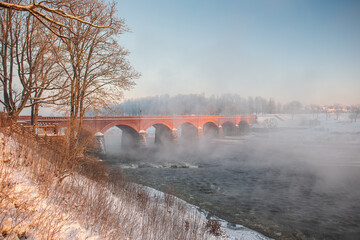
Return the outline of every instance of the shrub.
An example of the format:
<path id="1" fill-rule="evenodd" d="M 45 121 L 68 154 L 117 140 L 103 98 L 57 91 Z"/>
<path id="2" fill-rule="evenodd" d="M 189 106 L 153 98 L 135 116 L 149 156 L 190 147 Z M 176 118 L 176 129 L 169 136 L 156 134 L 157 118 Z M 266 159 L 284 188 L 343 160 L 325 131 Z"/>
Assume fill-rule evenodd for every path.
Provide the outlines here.
<path id="1" fill-rule="evenodd" d="M 221 229 L 221 225 L 219 221 L 215 219 L 208 219 L 207 223 L 206 224 L 206 228 L 207 228 L 209 233 L 215 235 L 213 236 L 218 236 L 222 235 L 223 231 Z"/>

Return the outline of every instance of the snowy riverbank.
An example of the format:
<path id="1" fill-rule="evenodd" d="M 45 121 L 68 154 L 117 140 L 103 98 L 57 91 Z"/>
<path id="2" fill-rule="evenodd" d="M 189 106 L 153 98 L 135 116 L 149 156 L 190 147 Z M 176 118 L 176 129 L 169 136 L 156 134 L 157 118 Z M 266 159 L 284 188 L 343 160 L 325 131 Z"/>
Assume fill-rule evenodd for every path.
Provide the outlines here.
<path id="1" fill-rule="evenodd" d="M 150 188 L 128 185 L 127 189 L 116 192 L 114 188 L 93 181 L 75 173 L 61 181 L 47 177 L 45 172 L 40 171 L 42 167 L 50 166 L 46 159 L 37 158 L 35 151 L 22 144 L 10 137 L 0 133 L 1 153 L 0 169 L 1 173 L 0 178 L 1 183 L 0 220 L 1 239 L 11 239 L 15 238 L 26 239 L 103 239 L 169 239 L 181 236 L 186 239 L 231 239 L 262 240 L 269 239 L 256 232 L 239 225 L 233 226 L 219 219 L 221 227 L 211 234 L 211 229 L 217 226 L 207 226 L 206 213 L 200 211 L 195 207 L 181 200 Z M 45 184 L 41 182 L 43 177 L 48 180 Z M 49 176 L 53 176 L 49 170 Z"/>

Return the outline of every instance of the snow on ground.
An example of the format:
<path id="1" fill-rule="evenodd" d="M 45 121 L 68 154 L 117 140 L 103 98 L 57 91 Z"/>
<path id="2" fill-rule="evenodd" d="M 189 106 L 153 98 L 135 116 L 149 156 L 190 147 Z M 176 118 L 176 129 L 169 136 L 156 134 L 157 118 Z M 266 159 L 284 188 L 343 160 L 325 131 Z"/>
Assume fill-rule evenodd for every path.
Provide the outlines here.
<path id="1" fill-rule="evenodd" d="M 84 213 L 75 214 L 64 211 L 64 206 L 58 206 L 59 202 L 54 200 L 51 190 L 46 194 L 40 190 L 38 185 L 30 178 L 30 172 L 28 168 L 22 165 L 21 153 L 15 151 L 16 142 L 0 133 L 0 143 L 3 143 L 2 154 L 0 164 L 0 182 L 2 186 L 0 193 L 0 209 L 2 210 L 0 214 L 0 228 L 1 232 L 0 239 L 87 239 L 91 240 L 100 239 L 106 239 L 96 233 L 93 226 L 83 226 L 84 220 L 79 218 L 86 216 Z M 120 196 L 109 194 L 110 190 L 104 190 L 101 194 L 107 193 L 110 198 L 107 202 L 114 211 L 117 212 L 115 208 L 127 206 L 126 212 L 131 223 L 134 223 L 133 230 L 133 237 L 125 239 L 144 239 L 141 230 L 146 228 L 147 221 L 147 217 L 142 210 L 138 208 L 139 203 L 133 201 L 124 205 L 124 199 Z M 221 236 L 215 236 L 209 233 L 202 235 L 200 239 L 229 239 L 264 240 L 268 238 L 256 232 L 242 226 L 238 225 L 233 226 L 224 221 L 219 219 L 221 226 Z M 166 202 L 158 200 L 164 198 L 164 193 L 145 187 L 139 187 L 146 190 L 149 194 L 152 202 L 148 207 L 159 204 L 156 208 L 160 211 L 171 214 L 177 210 L 168 206 Z M 185 207 L 185 215 L 180 215 L 181 219 L 175 221 L 182 221 L 193 216 L 199 219 L 200 226 L 204 227 L 207 220 L 206 213 L 201 211 L 198 208 L 173 197 Z M 86 185 L 86 189 L 92 194 L 100 194 L 99 190 L 92 181 L 81 176 L 75 174 L 76 176 L 65 178 L 62 184 L 69 184 L 69 180 L 75 186 Z M 69 200 L 64 194 L 64 204 L 66 205 Z M 146 236 L 156 236 L 157 233 L 151 234 Z"/>
<path id="2" fill-rule="evenodd" d="M 360 152 L 360 119 L 356 122 L 350 120 L 349 114 L 344 113 L 338 117 L 334 114 L 329 114 L 326 118 L 325 114 L 314 115 L 312 114 L 299 114 L 294 116 L 285 114 L 279 115 L 267 115 L 258 117 L 258 123 L 253 126 L 253 133 L 246 137 L 246 144 L 255 144 L 264 149 L 277 149 L 280 147 L 285 148 L 281 150 L 290 152 L 299 157 L 304 156 L 303 162 L 306 162 L 312 165 L 349 165 L 360 166 L 360 160 L 359 156 Z M 268 128 L 264 122 L 267 119 L 273 119 L 270 121 L 276 121 L 276 127 L 272 128 Z M 262 131 L 269 131 L 269 134 L 263 134 Z M 312 162 L 307 161 L 307 159 L 312 159 Z"/>
<path id="3" fill-rule="evenodd" d="M 313 128 L 322 129 L 328 132 L 337 132 L 341 133 L 352 132 L 360 132 L 360 119 L 356 122 L 352 121 L 349 114 L 344 113 L 338 117 L 334 114 L 328 114 L 328 117 L 324 114 L 312 115 L 314 114 L 297 114 L 293 116 L 289 114 L 266 114 L 257 116 L 257 123 L 252 127 L 259 128 L 267 128 L 266 122 L 271 121 L 275 123 L 275 128 L 296 128 L 300 129 Z"/>
<path id="4" fill-rule="evenodd" d="M 218 221 L 221 225 L 221 231 L 222 233 L 220 237 L 210 236 L 209 240 L 213 239 L 236 240 L 271 240 L 271 239 L 258 232 L 257 232 L 239 224 L 231 224 L 224 220 L 216 217 L 211 217 Z M 174 197 L 176 199 L 187 206 L 187 210 L 190 214 L 193 212 L 201 214 L 201 221 L 206 223 L 208 214 L 205 210 L 201 209 L 194 205 L 188 203 L 178 198 Z M 145 186 L 141 186 L 148 191 L 151 197 L 153 198 L 157 196 L 163 197 L 164 193 L 155 189 Z"/>
<path id="5" fill-rule="evenodd" d="M 81 226 L 78 221 L 70 219 L 69 215 L 61 211 L 59 206 L 51 202 L 51 199 L 40 192 L 38 186 L 28 177 L 29 173 L 26 168 L 19 165 L 16 154 L 13 150 L 15 145 L 14 141 L 5 137 L 1 132 L 0 134 L 0 142 L 7 141 L 5 149 L 3 149 L 0 159 L 0 184 L 4 185 L 0 188 L 0 228 L 1 232 L 0 239 L 27 239 L 31 240 L 40 239 L 84 239 L 93 240 L 102 238 Z"/>
<path id="6" fill-rule="evenodd" d="M 324 142 L 329 143 L 333 142 L 338 143 L 342 142 L 347 144 L 356 143 L 360 143 L 360 119 L 356 122 L 350 120 L 349 114 L 343 114 L 338 118 L 334 115 L 329 115 L 327 120 L 325 114 L 316 117 L 311 114 L 300 114 L 293 117 L 290 115 L 283 114 L 281 115 L 267 115 L 258 117 L 258 123 L 253 126 L 255 132 L 260 129 L 265 129 L 267 128 L 272 131 L 271 135 L 277 137 L 284 134 L 283 139 L 291 139 L 291 134 L 292 132 L 295 138 L 300 136 L 303 141 L 320 143 Z M 274 123 L 275 127 L 270 127 L 265 123 L 270 121 Z"/>

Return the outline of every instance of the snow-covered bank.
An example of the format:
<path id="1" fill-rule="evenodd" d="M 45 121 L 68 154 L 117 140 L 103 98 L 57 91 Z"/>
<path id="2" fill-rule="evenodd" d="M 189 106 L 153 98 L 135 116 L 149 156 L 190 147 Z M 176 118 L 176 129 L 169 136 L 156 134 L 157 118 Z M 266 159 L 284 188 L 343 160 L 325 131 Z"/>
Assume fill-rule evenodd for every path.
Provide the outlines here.
<path id="1" fill-rule="evenodd" d="M 46 195 L 34 181 L 30 176 L 30 171 L 24 164 L 25 159 L 23 153 L 18 151 L 18 144 L 15 140 L 0 133 L 0 144 L 1 148 L 0 167 L 0 239 L 27 239 L 31 240 L 42 239 L 90 239 L 88 240 L 102 239 L 99 235 L 87 229 L 69 214 L 63 211 L 61 206 L 56 203 L 50 195 Z"/>
<path id="2" fill-rule="evenodd" d="M 221 232 L 220 239 L 235 240 L 269 240 L 272 239 L 267 237 L 262 234 L 248 228 L 239 224 L 232 224 L 226 221 L 215 216 L 208 217 L 210 213 L 196 206 L 186 202 L 185 201 L 175 197 L 176 196 L 171 196 L 182 204 L 184 204 L 187 208 L 187 213 L 197 212 L 195 213 L 200 213 L 201 221 L 205 223 L 210 219 L 216 220 L 220 225 L 219 232 Z M 146 189 L 149 193 L 153 200 L 159 197 L 164 197 L 164 193 L 155 189 L 146 186 L 138 185 L 139 186 Z M 216 239 L 215 237 L 210 239 Z"/>
<path id="3" fill-rule="evenodd" d="M 1 234 L 0 239 L 140 239 L 262 239 L 268 239 L 260 234 L 240 226 L 234 226 L 228 227 L 226 222 L 219 220 L 222 226 L 220 230 L 216 230 L 216 225 L 208 225 L 206 214 L 202 213 L 196 208 L 170 195 L 143 187 L 137 187 L 132 184 L 126 184 L 121 188 L 116 187 L 113 183 L 97 182 L 77 173 L 72 174 L 65 178 L 57 178 L 51 162 L 44 158 L 52 154 L 42 155 L 42 150 L 33 141 L 26 144 L 27 140 L 18 141 L 24 136 L 0 133 L 0 150 L 1 154 L 0 169 L 0 210 L 0 226 Z M 211 232 L 214 227 L 216 231 Z"/>
<path id="4" fill-rule="evenodd" d="M 327 115 L 323 114 L 319 114 L 315 116 L 312 114 L 298 114 L 293 116 L 288 114 L 266 114 L 257 116 L 257 123 L 252 127 L 259 128 L 278 128 L 309 129 L 307 128 L 323 129 L 323 131 L 344 133 L 348 132 L 355 133 L 360 132 L 360 119 L 356 122 L 350 118 L 351 114 L 345 113 L 337 117 L 336 115 L 332 114 Z"/>
<path id="5" fill-rule="evenodd" d="M 71 218 L 71 216 L 61 210 L 61 206 L 51 201 L 51 198 L 45 196 L 40 192 L 38 188 L 27 176 L 26 170 L 21 170 L 11 167 L 6 166 L 3 161 L 0 165 L 2 176 L 0 181 L 8 186 L 6 191 L 2 191 L 0 207 L 1 211 L 0 216 L 0 226 L 1 234 L 0 239 L 27 239 L 31 240 L 42 239 L 90 239 L 88 240 L 102 239 L 101 237 L 87 229 L 76 220 Z"/>

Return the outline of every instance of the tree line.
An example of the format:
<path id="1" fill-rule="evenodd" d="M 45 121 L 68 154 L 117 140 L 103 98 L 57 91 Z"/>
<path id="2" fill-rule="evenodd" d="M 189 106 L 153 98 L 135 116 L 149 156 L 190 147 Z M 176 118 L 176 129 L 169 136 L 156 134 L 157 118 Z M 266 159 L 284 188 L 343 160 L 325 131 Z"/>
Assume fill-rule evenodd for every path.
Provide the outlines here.
<path id="1" fill-rule="evenodd" d="M 112 106 L 112 108 L 116 114 L 127 115 L 131 116 L 146 115 L 225 115 L 248 114 L 268 114 L 285 113 L 293 115 L 297 113 L 311 113 L 315 115 L 321 113 L 326 113 L 326 116 L 333 112 L 337 119 L 341 113 L 346 112 L 352 113 L 352 118 L 356 121 L 359 114 L 360 105 L 344 106 L 340 104 L 321 106 L 316 104 L 304 105 L 300 102 L 295 100 L 284 104 L 276 101 L 272 98 L 267 99 L 259 96 L 255 97 L 250 97 L 244 98 L 237 94 L 224 94 L 219 96 L 213 95 L 208 97 L 203 94 L 188 94 L 186 95 L 178 95 L 174 96 L 164 95 L 127 100 L 120 104 Z M 107 114 L 104 110 L 101 114 Z M 95 115 L 94 112 L 89 115 Z"/>
<path id="2" fill-rule="evenodd" d="M 298 111 L 302 108 L 302 104 L 298 101 L 294 101 L 288 104 L 283 105 L 272 98 L 268 99 L 259 96 L 244 98 L 237 94 L 224 94 L 219 96 L 213 95 L 208 97 L 203 94 L 189 94 L 185 95 L 179 95 L 173 96 L 165 95 L 127 100 L 120 104 L 112 107 L 124 115 L 190 115 L 194 114 L 199 115 L 222 115 L 245 114 L 253 114 L 268 113 L 270 114 L 283 112 L 285 108 L 287 111 Z"/>

